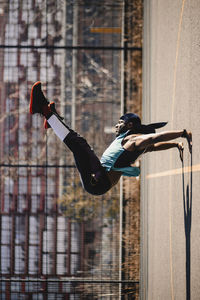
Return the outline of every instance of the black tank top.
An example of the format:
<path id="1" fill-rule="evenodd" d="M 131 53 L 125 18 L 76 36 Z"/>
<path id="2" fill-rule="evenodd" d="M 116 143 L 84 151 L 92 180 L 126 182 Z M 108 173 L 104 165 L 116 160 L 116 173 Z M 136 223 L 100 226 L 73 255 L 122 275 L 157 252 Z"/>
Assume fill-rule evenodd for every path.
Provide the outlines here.
<path id="1" fill-rule="evenodd" d="M 125 149 L 123 153 L 119 156 L 114 165 L 115 168 L 121 168 L 130 166 L 130 164 L 135 162 L 140 155 L 145 151 L 143 150 L 139 150 L 129 151 Z"/>

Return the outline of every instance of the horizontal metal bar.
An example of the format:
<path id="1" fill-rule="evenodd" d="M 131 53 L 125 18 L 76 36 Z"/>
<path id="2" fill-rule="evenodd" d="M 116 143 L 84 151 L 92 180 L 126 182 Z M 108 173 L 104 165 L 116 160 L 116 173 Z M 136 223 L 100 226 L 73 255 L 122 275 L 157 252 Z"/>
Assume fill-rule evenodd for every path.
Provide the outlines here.
<path id="1" fill-rule="evenodd" d="M 86 278 L 88 279 L 82 278 L 73 278 L 69 277 L 71 278 L 58 278 L 60 279 L 54 278 L 45 278 L 47 279 L 39 278 L 25 278 L 27 279 L 19 278 L 0 278 L 0 281 L 3 282 L 44 282 L 56 283 L 60 282 L 75 283 L 104 283 L 123 284 L 139 284 L 139 281 L 125 280 L 120 280 L 104 279 L 100 279 Z"/>
<path id="2" fill-rule="evenodd" d="M 64 46 L 46 45 L 0 45 L 0 48 L 3 49 L 11 49 L 15 48 L 20 49 L 59 49 L 74 50 L 110 50 L 117 51 L 115 50 L 122 51 L 142 51 L 142 48 L 140 47 L 132 47 L 124 46 L 126 47 L 110 46 Z"/>
<path id="3" fill-rule="evenodd" d="M 21 164 L 0 164 L 0 167 L 11 168 L 76 168 L 76 166 L 74 165 L 47 165 L 49 164 L 45 165 L 39 165 L 35 164 L 37 165 Z"/>

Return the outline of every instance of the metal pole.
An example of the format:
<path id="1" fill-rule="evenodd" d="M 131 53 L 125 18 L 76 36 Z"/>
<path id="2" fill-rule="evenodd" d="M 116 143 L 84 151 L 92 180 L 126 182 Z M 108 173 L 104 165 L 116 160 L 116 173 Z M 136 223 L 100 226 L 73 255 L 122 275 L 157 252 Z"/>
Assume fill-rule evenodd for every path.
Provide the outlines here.
<path id="1" fill-rule="evenodd" d="M 116 51 L 124 51 L 124 47 L 112 46 L 80 46 L 82 45 L 76 46 L 70 46 L 66 45 L 62 46 L 52 45 L 14 45 L 5 45 L 0 44 L 0 49 L 41 49 L 60 49 L 73 50 L 71 49 L 78 50 L 93 50 Z M 142 48 L 140 47 L 127 47 L 126 50 L 129 51 L 142 51 Z"/>
<path id="2" fill-rule="evenodd" d="M 114 284 L 125 283 L 133 285 L 138 285 L 139 283 L 138 281 L 124 280 L 123 281 L 108 279 L 104 279 L 82 278 L 73 277 L 47 278 L 30 278 L 32 277 L 24 278 L 17 278 L 11 277 L 13 278 L 1 278 L 1 281 L 4 282 L 54 282 L 52 283 L 59 282 L 78 283 L 94 283 L 92 284 L 99 283 L 112 283 Z"/>
<path id="3" fill-rule="evenodd" d="M 148 276 L 149 272 L 148 268 L 149 264 L 149 257 L 148 250 L 149 252 L 148 235 L 148 203 L 149 181 L 145 177 L 149 170 L 149 162 L 147 157 L 143 156 L 142 160 L 141 169 L 141 204 L 140 211 L 141 209 L 140 224 L 140 262 L 140 290 L 139 292 L 141 300 L 145 300 L 148 299 L 148 287 L 149 283 Z M 151 112 L 151 105 L 150 107 L 152 93 L 151 92 L 151 61 L 150 59 L 152 54 L 151 51 L 152 48 L 151 41 L 152 30 L 151 23 L 152 4 L 151 1 L 145 0 L 143 4 L 144 10 L 144 16 L 143 37 L 144 41 L 143 46 L 143 73 L 142 82 L 143 86 L 142 105 L 142 114 L 143 120 L 148 121 L 150 120 Z"/>
<path id="4" fill-rule="evenodd" d="M 123 236 L 123 179 L 121 176 L 120 183 L 120 223 L 119 242 L 119 283 L 119 300 L 121 300 L 122 284 L 122 256 Z M 121 54 L 121 116 L 124 112 L 124 51 L 122 51 Z M 122 21 L 121 25 L 122 29 L 121 32 L 121 46 L 123 49 L 124 45 L 124 26 L 125 10 L 124 3 L 123 1 L 122 8 Z"/>
<path id="5" fill-rule="evenodd" d="M 77 77 L 77 49 L 73 49 L 72 52 L 72 99 L 71 118 L 71 123 L 72 129 L 75 129 L 75 125 L 76 107 L 76 95 Z M 78 36 L 78 5 L 76 1 L 75 2 L 73 6 L 73 42 L 72 40 L 73 47 L 75 47 L 77 46 Z"/>
<path id="6" fill-rule="evenodd" d="M 61 105 L 60 110 L 61 116 L 65 116 L 65 108 L 66 88 L 66 49 L 64 49 L 63 48 L 62 53 L 61 62 L 62 60 L 61 69 L 61 97 L 60 102 L 61 100 Z M 66 44 L 66 20 L 66 11 L 67 9 L 66 5 L 66 1 L 63 1 L 63 14 L 62 29 L 62 33 L 64 44 L 65 46 Z M 65 170 L 61 169 L 59 171 L 59 196 L 60 198 L 63 194 L 64 176 L 64 171 Z M 66 163 L 65 155 L 63 154 L 64 150 L 61 150 L 60 162 L 58 163 L 61 165 L 65 165 Z"/>

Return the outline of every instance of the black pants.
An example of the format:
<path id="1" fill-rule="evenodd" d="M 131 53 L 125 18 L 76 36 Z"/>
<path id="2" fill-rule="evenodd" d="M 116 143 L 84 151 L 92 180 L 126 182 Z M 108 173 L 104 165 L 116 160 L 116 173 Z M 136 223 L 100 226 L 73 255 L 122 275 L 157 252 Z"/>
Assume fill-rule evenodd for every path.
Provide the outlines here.
<path id="1" fill-rule="evenodd" d="M 76 165 L 81 177 L 83 186 L 88 193 L 95 195 L 101 195 L 107 192 L 111 188 L 111 184 L 107 175 L 105 168 L 101 165 L 100 161 L 85 139 L 77 134 L 77 133 L 70 129 L 70 133 L 65 137 L 64 142 L 73 153 Z"/>

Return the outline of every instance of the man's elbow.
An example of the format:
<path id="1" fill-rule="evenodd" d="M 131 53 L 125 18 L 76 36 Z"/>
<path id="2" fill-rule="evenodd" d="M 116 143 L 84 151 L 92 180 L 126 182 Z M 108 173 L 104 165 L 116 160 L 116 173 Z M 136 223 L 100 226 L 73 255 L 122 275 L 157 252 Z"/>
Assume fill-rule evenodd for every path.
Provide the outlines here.
<path id="1" fill-rule="evenodd" d="M 150 137 L 144 140 L 141 140 L 135 143 L 137 144 L 135 145 L 139 150 L 140 148 L 140 150 L 145 148 L 153 144 L 154 144 L 154 138 L 152 137 Z"/>

